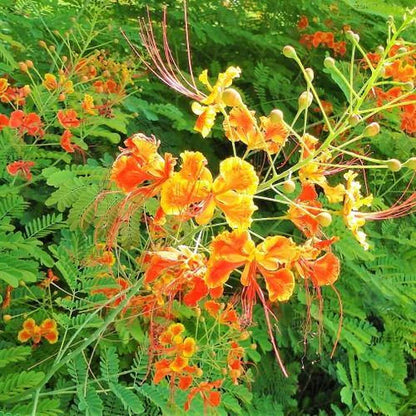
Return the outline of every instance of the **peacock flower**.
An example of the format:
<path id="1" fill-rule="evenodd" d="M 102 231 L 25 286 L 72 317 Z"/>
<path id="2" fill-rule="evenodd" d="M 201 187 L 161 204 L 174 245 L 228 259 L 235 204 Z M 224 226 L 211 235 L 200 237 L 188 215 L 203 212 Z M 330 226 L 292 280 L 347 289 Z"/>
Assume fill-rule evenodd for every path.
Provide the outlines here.
<path id="1" fill-rule="evenodd" d="M 66 129 L 77 128 L 81 123 L 82 122 L 78 119 L 78 115 L 77 112 L 73 109 L 67 109 L 63 110 L 59 110 L 57 114 L 57 116 L 58 120 L 62 127 Z"/>
<path id="2" fill-rule="evenodd" d="M 184 405 L 184 410 L 187 411 L 189 410 L 193 399 L 198 394 L 202 397 L 204 409 L 208 409 L 220 406 L 221 400 L 221 393 L 213 389 L 218 389 L 222 386 L 223 380 L 217 380 L 212 382 L 206 382 L 206 381 L 199 383 L 199 385 L 191 389 L 191 390 Z"/>
<path id="3" fill-rule="evenodd" d="M 268 237 L 256 247 L 248 232 L 232 231 L 234 232 L 223 232 L 214 239 L 211 244 L 211 254 L 205 279 L 208 287 L 213 288 L 224 285 L 233 271 L 243 267 L 241 282 L 246 288 L 260 290 L 256 280 L 258 274 L 264 277 L 270 301 L 287 301 L 292 295 L 295 284 L 294 277 L 290 269 L 298 254 L 297 246 L 291 239 L 281 236 Z"/>
<path id="4" fill-rule="evenodd" d="M 222 98 L 222 96 L 225 90 L 232 85 L 233 79 L 239 77 L 241 73 L 240 68 L 231 66 L 232 67 L 227 68 L 225 72 L 218 75 L 217 82 L 212 86 L 208 79 L 208 74 L 207 70 L 204 70 L 199 77 L 200 82 L 208 89 L 209 95 L 200 100 L 192 104 L 192 110 L 198 117 L 195 126 L 195 130 L 201 133 L 203 137 L 206 137 L 210 132 L 214 124 L 216 115 L 219 112 L 224 108 L 225 104 Z"/>
<path id="5" fill-rule="evenodd" d="M 125 141 L 126 149 L 121 149 L 122 153 L 117 158 L 113 165 L 110 178 L 123 192 L 128 193 L 136 190 L 150 197 L 158 193 L 162 184 L 169 179 L 173 172 L 175 160 L 170 153 L 165 153 L 164 158 L 157 153 L 160 143 L 153 137 L 147 137 L 140 133 L 134 135 Z"/>
<path id="6" fill-rule="evenodd" d="M 35 345 L 40 343 L 42 337 L 46 339 L 50 344 L 56 343 L 58 339 L 58 333 L 56 321 L 52 319 L 45 319 L 39 327 L 33 318 L 29 318 L 24 321 L 23 325 L 23 329 L 18 333 L 18 340 L 21 342 L 26 342 L 31 339 Z"/>
<path id="7" fill-rule="evenodd" d="M 8 127 L 9 125 L 9 119 L 6 115 L 2 114 L 0 114 L 0 132 L 2 131 L 4 127 Z"/>
<path id="8" fill-rule="evenodd" d="M 8 80 L 5 78 L 0 78 L 0 97 L 6 92 L 9 86 Z"/>
<path id="9" fill-rule="evenodd" d="M 171 300 L 180 293 L 184 294 L 183 301 L 187 306 L 196 306 L 197 302 L 203 298 L 208 294 L 209 290 L 204 281 L 204 277 L 206 270 L 206 259 L 202 254 L 195 253 L 185 246 L 179 246 L 178 249 L 174 248 L 168 248 L 154 252 L 150 252 L 146 253 L 143 262 L 147 267 L 145 272 L 144 283 L 148 284 L 152 292 L 158 297 L 160 305 L 164 303 L 164 299 L 167 298 Z"/>
<path id="10" fill-rule="evenodd" d="M 89 114 L 90 115 L 96 115 L 97 111 L 96 111 L 94 103 L 94 99 L 91 95 L 87 94 L 85 94 L 84 97 L 83 102 L 82 100 L 81 106 L 85 113 Z"/>
<path id="11" fill-rule="evenodd" d="M 44 76 L 44 81 L 43 79 L 42 85 L 49 91 L 53 91 L 57 89 L 58 87 L 58 82 L 55 75 L 48 73 L 47 72 Z"/>
<path id="12" fill-rule="evenodd" d="M 250 226 L 252 213 L 257 209 L 253 202 L 253 197 L 258 185 L 258 179 L 253 166 L 237 157 L 231 157 L 221 162 L 218 176 L 213 182 L 210 171 L 205 167 L 207 163 L 205 158 L 200 152 L 186 152 L 181 155 L 183 163 L 181 170 L 173 175 L 162 187 L 161 198 L 161 206 L 166 215 L 181 215 L 185 218 L 195 216 L 198 224 L 206 224 L 212 219 L 216 206 L 223 212 L 229 225 L 234 228 L 245 229 Z"/>
<path id="13" fill-rule="evenodd" d="M 350 229 L 357 240 L 366 251 L 370 247 L 366 241 L 366 234 L 361 229 L 365 223 L 365 217 L 360 216 L 359 209 L 364 206 L 371 206 L 374 197 L 371 194 L 366 197 L 362 197 L 361 192 L 361 184 L 354 180 L 359 174 L 349 171 L 344 174 L 346 181 L 344 203 L 342 213 L 345 225 Z"/>
<path id="14" fill-rule="evenodd" d="M 239 322 L 239 317 L 237 313 L 232 304 L 233 303 L 228 303 L 227 306 L 218 302 L 214 300 L 209 300 L 204 303 L 204 308 L 208 313 L 211 316 L 217 320 L 221 324 L 223 324 L 235 329 L 240 330 L 241 328 Z"/>
<path id="15" fill-rule="evenodd" d="M 7 165 L 6 169 L 9 174 L 13 176 L 17 176 L 19 173 L 25 180 L 30 181 L 32 178 L 32 174 L 30 170 L 35 164 L 35 162 L 31 161 L 26 161 L 20 160 L 11 163 Z"/>
<path id="16" fill-rule="evenodd" d="M 9 127 L 13 128 L 18 130 L 21 135 L 26 133 L 31 136 L 43 137 L 44 133 L 42 126 L 42 122 L 39 116 L 35 113 L 25 113 L 21 110 L 16 110 L 11 113 L 9 121 Z"/>

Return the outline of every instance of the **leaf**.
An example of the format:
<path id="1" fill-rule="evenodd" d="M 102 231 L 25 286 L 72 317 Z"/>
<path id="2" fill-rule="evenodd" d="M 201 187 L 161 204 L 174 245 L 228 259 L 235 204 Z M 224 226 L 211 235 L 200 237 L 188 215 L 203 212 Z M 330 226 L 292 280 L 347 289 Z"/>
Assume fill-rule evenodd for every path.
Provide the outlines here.
<path id="1" fill-rule="evenodd" d="M 119 398 L 123 405 L 126 410 L 130 410 L 136 414 L 142 414 L 145 410 L 145 409 L 139 397 L 126 387 L 120 384 L 114 383 L 110 383 L 110 388 L 113 393 Z"/>

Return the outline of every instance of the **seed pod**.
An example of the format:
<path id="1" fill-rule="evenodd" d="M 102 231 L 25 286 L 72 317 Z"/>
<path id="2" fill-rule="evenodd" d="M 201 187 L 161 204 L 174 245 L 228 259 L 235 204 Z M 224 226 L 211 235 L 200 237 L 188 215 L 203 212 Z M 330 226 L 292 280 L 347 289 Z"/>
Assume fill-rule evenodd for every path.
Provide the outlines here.
<path id="1" fill-rule="evenodd" d="M 290 45 L 286 45 L 283 49 L 283 53 L 285 57 L 292 59 L 295 59 L 297 56 L 295 49 L 291 46 Z"/>
<path id="2" fill-rule="evenodd" d="M 241 96 L 238 91 L 233 88 L 227 88 L 222 94 L 222 100 L 226 106 L 232 107 L 236 107 L 242 104 L 242 101 Z"/>
<path id="3" fill-rule="evenodd" d="M 396 159 L 391 159 L 387 161 L 386 164 L 389 170 L 393 171 L 394 172 L 400 171 L 402 167 L 402 165 L 400 161 Z"/>
<path id="4" fill-rule="evenodd" d="M 364 130 L 362 134 L 365 137 L 373 137 L 377 135 L 380 131 L 380 126 L 377 122 L 373 122 L 369 124 L 368 124 Z"/>

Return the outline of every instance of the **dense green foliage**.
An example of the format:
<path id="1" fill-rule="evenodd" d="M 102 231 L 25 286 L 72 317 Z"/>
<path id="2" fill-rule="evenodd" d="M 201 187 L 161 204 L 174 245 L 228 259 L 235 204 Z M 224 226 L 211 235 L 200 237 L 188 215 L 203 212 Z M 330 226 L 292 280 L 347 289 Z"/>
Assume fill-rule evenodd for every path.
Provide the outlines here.
<path id="1" fill-rule="evenodd" d="M 135 281 L 126 299 L 107 313 L 108 300 L 98 289 L 111 289 L 112 280 L 102 276 L 109 268 L 90 260 L 96 255 L 94 242 L 108 239 L 108 226 L 117 217 L 121 195 L 109 192 L 108 174 L 122 140 L 139 131 L 162 139 L 162 149 L 176 154 L 185 149 L 198 149 L 206 155 L 215 170 L 222 155 L 231 146 L 222 139 L 222 130 L 214 128 L 210 138 L 203 141 L 194 130 L 195 116 L 191 113 L 189 100 L 174 93 L 152 76 L 133 54 L 120 33 L 121 27 L 138 49 L 142 50 L 137 34 L 137 16 L 145 16 L 147 6 L 155 23 L 162 19 L 159 1 L 108 1 L 0 0 L 0 77 L 8 73 L 18 86 L 29 83 L 26 73 L 20 71 L 18 62 L 31 59 L 41 75 L 56 68 L 47 49 L 39 46 L 39 40 L 56 46 L 60 55 L 86 56 L 104 48 L 116 62 L 126 62 L 134 76 L 125 96 L 114 108 L 114 118 L 95 116 L 88 130 L 77 136 L 76 145 L 86 153 L 72 156 L 58 147 L 62 130 L 50 114 L 61 107 L 58 99 L 45 106 L 46 94 L 39 86 L 30 105 L 49 123 L 43 147 L 17 142 L 6 128 L 0 134 L 0 301 L 5 301 L 8 286 L 13 286 L 10 306 L 2 307 L 0 329 L 0 409 L 15 416 L 95 415 L 182 415 L 187 395 L 179 390 L 172 405 L 168 384 L 152 385 L 149 375 L 148 341 L 141 321 L 119 318 L 126 301 L 141 288 L 135 261 L 147 244 L 141 210 L 119 227 L 118 276 Z M 341 315 L 337 294 L 328 287 L 323 289 L 324 307 L 322 316 L 318 302 L 311 303 L 304 291 L 298 290 L 295 299 L 278 307 L 279 329 L 276 339 L 290 378 L 282 376 L 265 329 L 264 315 L 260 309 L 254 312 L 256 324 L 246 345 L 257 344 L 257 349 L 249 349 L 249 385 L 225 383 L 218 415 L 364 415 L 373 414 L 410 416 L 416 414 L 416 242 L 416 221 L 413 215 L 402 219 L 368 224 L 366 230 L 373 247 L 365 252 L 338 220 L 333 222 L 327 233 L 341 237 L 333 247 L 342 260 L 342 274 L 336 286 L 342 298 L 343 314 L 342 330 L 334 357 L 330 358 Z M 277 106 L 291 120 L 297 111 L 297 98 L 304 89 L 298 68 L 280 52 L 287 43 L 295 46 L 303 62 L 316 70 L 317 92 L 333 104 L 335 113 L 344 109 L 346 98 L 340 85 L 322 63 L 329 50 L 315 48 L 310 50 L 299 44 L 300 33 L 296 26 L 301 15 L 308 16 L 313 31 L 331 29 L 340 40 L 344 40 L 343 25 L 349 25 L 360 35 L 364 49 L 373 50 L 386 38 L 386 21 L 389 15 L 399 18 L 412 1 L 342 1 L 338 2 L 301 0 L 297 2 L 241 0 L 199 2 L 188 0 L 188 7 L 192 55 L 196 75 L 206 68 L 215 75 L 231 64 L 243 69 L 237 88 L 248 105 L 259 113 L 268 113 Z M 405 160 L 415 155 L 416 139 L 400 129 L 396 114 L 389 114 L 380 122 L 386 130 L 372 142 L 376 154 Z M 52 316 L 59 326 L 59 343 L 31 348 L 17 341 L 17 334 L 28 316 L 39 322 Z M 396 185 L 410 180 L 409 171 L 393 173 L 367 175 L 376 206 L 384 209 L 397 199 Z M 167 1 L 169 42 L 181 68 L 188 68 L 184 40 L 183 1 Z M 15 159 L 34 160 L 33 179 L 30 183 L 7 174 L 6 166 Z M 258 230 L 283 232 L 301 238 L 292 225 L 278 222 L 257 224 Z M 50 268 L 60 277 L 59 286 L 41 286 Z M 204 415 L 202 398 L 196 397 L 188 415 Z M 193 316 L 178 303 L 174 312 L 193 326 Z M 0 113 L 10 114 L 10 107 L 0 102 Z M 155 210 L 150 201 L 144 212 L 153 215 Z M 79 86 L 78 102 L 88 86 Z M 416 28 L 406 35 L 414 41 Z"/>

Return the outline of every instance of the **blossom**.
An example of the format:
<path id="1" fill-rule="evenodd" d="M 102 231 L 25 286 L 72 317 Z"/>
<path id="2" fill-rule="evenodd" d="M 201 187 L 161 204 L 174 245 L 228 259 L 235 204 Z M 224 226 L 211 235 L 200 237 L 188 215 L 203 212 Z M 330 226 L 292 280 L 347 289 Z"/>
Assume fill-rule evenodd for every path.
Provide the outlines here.
<path id="1" fill-rule="evenodd" d="M 21 110 L 16 110 L 11 113 L 9 121 L 9 125 L 10 127 L 18 130 L 21 135 L 26 133 L 31 136 L 37 136 L 41 137 L 45 134 L 42 128 L 42 122 L 39 116 L 35 113 L 25 113 Z"/>
<path id="2" fill-rule="evenodd" d="M 373 196 L 371 194 L 366 197 L 362 197 L 361 192 L 361 184 L 354 180 L 359 174 L 349 171 L 344 174 L 346 181 L 344 203 L 342 212 L 344 221 L 346 225 L 352 232 L 355 237 L 365 250 L 368 250 L 369 246 L 366 240 L 366 234 L 361 229 L 365 223 L 365 218 L 357 211 L 363 206 L 370 206 L 373 200 Z"/>
<path id="3" fill-rule="evenodd" d="M 114 279 L 113 285 L 106 287 L 101 287 L 93 288 L 91 291 L 92 294 L 103 294 L 107 299 L 111 299 L 116 298 L 108 307 L 116 307 L 125 299 L 126 295 L 120 293 L 126 291 L 130 287 L 130 283 L 125 279 L 118 277 L 120 278 Z"/>
<path id="4" fill-rule="evenodd" d="M 205 69 L 198 78 L 204 86 L 208 89 L 209 95 L 205 97 L 200 102 L 194 102 L 192 106 L 192 110 L 198 117 L 195 126 L 195 130 L 201 133 L 202 137 L 206 137 L 209 133 L 214 124 L 216 115 L 225 105 L 222 99 L 222 95 L 226 88 L 231 87 L 233 79 L 239 77 L 241 73 L 240 68 L 231 66 L 232 67 L 227 68 L 225 72 L 219 74 L 216 83 L 212 86 L 208 79 L 208 73 Z"/>
<path id="5" fill-rule="evenodd" d="M 206 382 L 206 381 L 199 383 L 199 385 L 191 389 L 190 393 L 188 395 L 187 400 L 184 405 L 185 411 L 189 411 L 191 403 L 194 397 L 198 394 L 200 394 L 203 400 L 204 408 L 210 408 L 219 406 L 221 402 L 221 392 L 212 389 L 219 389 L 222 385 L 223 380 L 218 380 L 211 382 Z"/>
<path id="6" fill-rule="evenodd" d="M 0 114 L 0 133 L 4 127 L 8 127 L 9 125 L 9 119 L 6 115 L 2 114 Z"/>
<path id="7" fill-rule="evenodd" d="M 384 77 L 387 78 L 391 77 L 394 81 L 407 82 L 411 81 L 416 79 L 416 68 L 412 65 L 405 63 L 399 59 L 392 62 L 391 64 L 387 65 L 384 71 Z"/>
<path id="8" fill-rule="evenodd" d="M 188 306 L 195 306 L 197 302 L 208 294 L 209 290 L 203 279 L 206 271 L 206 258 L 201 254 L 195 253 L 185 246 L 179 246 L 178 249 L 169 247 L 163 250 L 146 253 L 143 262 L 146 269 L 144 279 L 144 283 L 150 285 L 152 292 L 156 294 L 162 304 L 164 298 L 172 299 L 179 293 L 184 293 L 183 302 Z"/>
<path id="9" fill-rule="evenodd" d="M 0 78 L 0 97 L 6 92 L 9 86 L 8 80 L 5 78 Z"/>
<path id="10" fill-rule="evenodd" d="M 81 105 L 83 110 L 86 111 L 84 112 L 91 115 L 95 115 L 96 113 L 94 102 L 94 100 L 92 96 L 88 94 L 85 94 Z"/>
<path id="11" fill-rule="evenodd" d="M 172 175 L 175 160 L 170 153 L 165 153 L 164 157 L 157 153 L 160 143 L 153 137 L 147 137 L 140 133 L 134 135 L 125 141 L 126 149 L 122 149 L 122 153 L 117 158 L 113 165 L 110 179 L 123 191 L 127 193 L 135 190 L 145 194 L 150 197 L 158 193 L 162 184 Z"/>
<path id="12" fill-rule="evenodd" d="M 69 94 L 73 93 L 74 92 L 73 83 L 72 81 L 67 79 L 65 75 L 60 75 L 59 80 L 60 81 L 57 81 L 56 76 L 52 74 L 48 73 L 44 75 L 44 79 L 42 83 L 47 90 L 50 91 L 58 90 L 58 89 L 64 93 Z"/>
<path id="13" fill-rule="evenodd" d="M 309 26 L 309 22 L 307 16 L 303 15 L 301 16 L 300 17 L 298 22 L 297 25 L 298 30 L 304 30 Z"/>
<path id="14" fill-rule="evenodd" d="M 11 87 L 10 85 L 4 93 L 0 94 L 0 100 L 5 103 L 13 103 L 17 106 L 21 106 L 25 104 L 25 99 L 31 92 L 30 86 L 29 85 L 25 85 L 25 86 L 18 88 L 20 87 Z"/>
<path id="15" fill-rule="evenodd" d="M 52 319 L 45 319 L 39 327 L 33 318 L 29 318 L 24 321 L 23 325 L 23 329 L 18 333 L 18 340 L 21 342 L 26 342 L 31 339 L 35 345 L 40 343 L 42 337 L 46 339 L 50 344 L 56 343 L 58 339 L 58 333 L 56 321 Z"/>
<path id="16" fill-rule="evenodd" d="M 162 187 L 161 198 L 161 207 L 167 215 L 195 216 L 198 224 L 206 224 L 212 219 L 216 206 L 223 212 L 227 221 L 231 227 L 245 229 L 250 225 L 253 212 L 257 209 L 253 201 L 253 197 L 258 185 L 258 178 L 252 165 L 237 157 L 228 158 L 221 162 L 218 176 L 213 182 L 211 172 L 205 167 L 207 162 L 204 156 L 198 152 L 185 152 L 180 155 L 183 161 L 181 170 L 173 175 Z"/>
<path id="17" fill-rule="evenodd" d="M 63 128 L 68 129 L 75 128 L 79 127 L 79 126 L 81 122 L 78 118 L 78 115 L 76 111 L 72 109 L 68 109 L 64 110 L 59 110 L 57 114 L 57 117 L 59 122 L 62 126 Z"/>
<path id="18" fill-rule="evenodd" d="M 262 275 L 265 281 L 270 301 L 287 301 L 292 295 L 295 284 L 294 277 L 290 269 L 298 254 L 297 247 L 291 239 L 281 236 L 268 237 L 256 247 L 247 231 L 235 231 L 231 232 L 223 232 L 212 241 L 210 248 L 211 252 L 206 277 L 206 285 L 211 288 L 223 286 L 232 272 L 244 266 L 240 281 L 246 287 L 257 288 L 256 278 L 258 274 Z"/>
<path id="19" fill-rule="evenodd" d="M 71 142 L 72 134 L 70 130 L 65 130 L 61 138 L 60 143 L 61 146 L 65 151 L 69 153 L 73 153 L 75 152 L 75 148 L 73 144 Z"/>
<path id="20" fill-rule="evenodd" d="M 25 179 L 29 182 L 32 178 L 32 174 L 30 170 L 35 164 L 35 162 L 31 161 L 26 161 L 21 160 L 10 163 L 6 168 L 6 169 L 9 174 L 13 176 L 15 176 L 19 174 Z"/>

